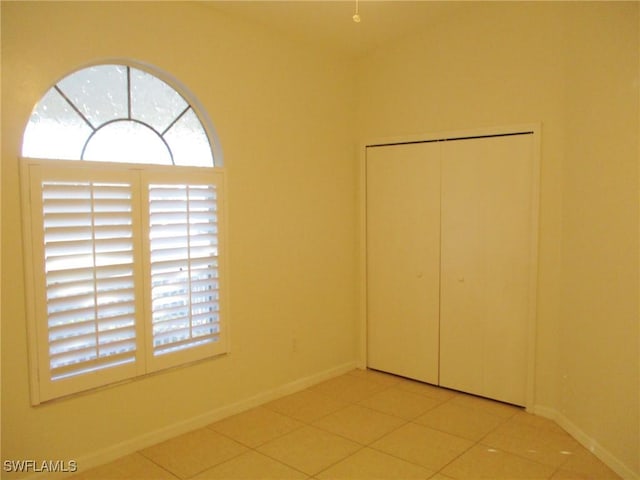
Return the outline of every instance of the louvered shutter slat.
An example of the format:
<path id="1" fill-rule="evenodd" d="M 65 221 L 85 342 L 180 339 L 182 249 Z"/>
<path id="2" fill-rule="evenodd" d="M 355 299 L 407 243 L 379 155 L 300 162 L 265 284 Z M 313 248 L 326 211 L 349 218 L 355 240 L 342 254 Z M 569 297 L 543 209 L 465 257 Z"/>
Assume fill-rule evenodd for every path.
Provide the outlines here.
<path id="1" fill-rule="evenodd" d="M 100 322 L 99 331 L 108 331 L 116 329 L 130 329 L 135 326 L 133 318 L 130 315 L 124 314 L 111 317 Z"/>
<path id="2" fill-rule="evenodd" d="M 97 287 L 98 291 L 103 292 L 109 292 L 111 295 L 118 291 L 133 293 L 131 291 L 133 288 L 133 280 L 132 276 L 127 276 L 123 277 L 117 276 L 116 277 L 104 278 L 103 279 L 97 278 Z"/>
<path id="3" fill-rule="evenodd" d="M 48 213 L 44 221 L 45 232 L 53 228 L 58 228 L 65 229 L 71 227 L 89 227 L 91 224 L 91 215 L 87 213 L 77 213 L 69 212 L 63 213 Z"/>
<path id="4" fill-rule="evenodd" d="M 210 258 L 217 255 L 217 249 L 215 244 L 205 245 L 192 244 L 190 248 L 190 254 L 192 259 L 201 258 Z"/>
<path id="5" fill-rule="evenodd" d="M 219 332 L 218 315 L 213 315 L 208 311 L 200 314 L 193 315 L 193 324 L 199 327 L 206 326 L 216 332 Z"/>
<path id="6" fill-rule="evenodd" d="M 184 261 L 181 259 L 178 260 L 159 262 L 155 262 L 152 266 L 151 274 L 154 281 L 154 285 L 160 285 L 164 283 L 171 283 L 177 281 L 182 281 L 182 278 L 187 275 L 184 271 Z"/>
<path id="7" fill-rule="evenodd" d="M 105 253 L 97 253 L 95 256 L 95 263 L 96 267 L 100 267 L 116 265 L 129 265 L 133 263 L 133 256 L 131 252 L 107 252 Z"/>
<path id="8" fill-rule="evenodd" d="M 79 364 L 92 361 L 97 358 L 97 351 L 94 344 L 92 343 L 88 347 L 81 349 L 77 349 L 64 352 L 54 353 L 50 351 L 50 358 L 52 373 L 52 379 L 59 378 L 61 371 L 60 369 L 64 369 L 66 376 L 70 376 L 72 374 L 77 374 Z M 81 368 L 84 373 L 88 367 L 82 366 Z M 68 367 L 73 366 L 73 369 Z"/>
<path id="9" fill-rule="evenodd" d="M 51 345 L 51 353 L 54 354 L 62 353 L 73 348 L 64 346 L 89 335 L 95 336 L 95 322 L 91 321 L 89 322 L 79 322 L 72 325 L 63 325 L 50 328 L 49 333 L 49 341 Z"/>
<path id="10" fill-rule="evenodd" d="M 49 313 L 48 318 L 48 327 L 51 328 L 63 325 L 71 325 L 95 319 L 95 309 L 93 305 L 86 308 L 75 308 L 67 310 L 64 310 L 58 313 Z"/>
<path id="11" fill-rule="evenodd" d="M 54 301 L 61 298 L 86 294 L 91 292 L 90 287 L 86 283 L 86 281 L 81 280 L 79 281 L 70 281 L 66 283 L 61 283 L 57 282 L 50 285 L 48 291 L 49 300 Z"/>
<path id="12" fill-rule="evenodd" d="M 66 226 L 59 227 L 51 226 L 46 229 L 44 237 L 46 242 L 66 241 L 70 235 L 77 240 L 90 240 L 92 236 L 92 229 L 88 226 L 80 226 L 75 228 L 70 226 Z"/>
<path id="13" fill-rule="evenodd" d="M 93 290 L 90 290 L 85 293 L 80 295 L 64 295 L 57 298 L 50 296 L 47 306 L 49 315 L 61 313 L 84 310 L 93 308 L 95 304 L 95 296 Z M 85 285 L 85 289 L 88 290 L 88 289 Z"/>
<path id="14" fill-rule="evenodd" d="M 161 327 L 163 323 L 168 322 L 181 321 L 188 321 L 188 311 L 187 306 L 182 304 L 178 305 L 159 305 L 155 305 L 154 308 L 155 315 L 153 324 L 155 332 L 157 327 Z"/>
<path id="15" fill-rule="evenodd" d="M 129 328 L 119 329 L 96 335 L 95 327 L 91 328 L 87 325 L 87 332 L 83 335 L 77 335 L 56 341 L 51 340 L 51 346 L 50 351 L 53 358 L 57 355 L 66 354 L 72 354 L 73 351 L 93 349 L 96 345 L 96 338 L 98 338 L 98 345 L 101 347 L 99 353 L 101 357 L 108 356 L 109 353 L 122 351 L 122 345 L 126 345 L 129 351 L 130 341 L 135 338 L 134 332 Z"/>
<path id="16" fill-rule="evenodd" d="M 49 327 L 49 341 L 54 342 L 90 333 L 95 333 L 96 329 L 96 325 L 93 318 L 89 320 L 53 326 Z M 126 329 L 131 329 L 134 325 L 133 319 L 126 315 L 115 316 L 100 322 L 98 326 L 98 331 L 103 332 Z"/>
<path id="17" fill-rule="evenodd" d="M 94 222 L 96 227 L 106 226 L 110 226 L 131 225 L 131 218 L 128 214 L 120 212 L 102 212 L 94 216 Z"/>
<path id="18" fill-rule="evenodd" d="M 126 345 L 128 350 L 130 345 L 135 345 L 130 341 L 135 338 L 135 334 L 131 329 L 125 328 L 127 329 L 110 330 L 112 331 L 104 332 L 99 334 L 99 343 L 102 347 L 100 355 L 103 356 L 108 355 L 109 353 L 121 351 L 123 346 Z"/>
<path id="19" fill-rule="evenodd" d="M 82 373 L 88 374 L 95 371 L 107 368 L 116 367 L 133 362 L 132 353 L 135 349 L 135 343 L 132 342 L 119 352 L 112 353 L 109 357 L 97 358 L 93 349 L 88 350 L 81 352 L 75 352 L 60 361 L 52 378 L 53 381 L 60 380 L 78 375 L 78 365 L 82 363 Z"/>
<path id="20" fill-rule="evenodd" d="M 92 268 L 94 264 L 92 253 L 86 253 L 84 254 L 70 255 L 59 257 L 55 256 L 51 256 L 45 260 L 45 268 L 47 272 L 53 272 L 62 271 L 68 269 Z"/>
<path id="21" fill-rule="evenodd" d="M 213 219 L 214 222 L 217 222 L 217 216 L 215 213 L 215 209 L 211 209 L 211 210 L 203 212 L 199 211 L 192 212 L 191 216 L 193 224 L 209 224 L 209 219 Z"/>
<path id="22" fill-rule="evenodd" d="M 111 339 L 103 344 L 101 344 L 100 355 L 100 359 L 111 362 L 112 357 L 119 357 L 123 359 L 128 359 L 128 361 L 134 361 L 131 358 L 131 353 L 135 351 L 136 344 L 134 339 L 115 342 Z"/>
<path id="23" fill-rule="evenodd" d="M 197 338 L 192 336 L 181 339 L 171 338 L 167 338 L 164 343 L 158 342 L 154 347 L 155 355 L 164 355 L 181 351 L 189 348 L 193 348 L 209 344 L 213 341 L 217 341 L 217 336 L 210 335 L 203 338 Z"/>

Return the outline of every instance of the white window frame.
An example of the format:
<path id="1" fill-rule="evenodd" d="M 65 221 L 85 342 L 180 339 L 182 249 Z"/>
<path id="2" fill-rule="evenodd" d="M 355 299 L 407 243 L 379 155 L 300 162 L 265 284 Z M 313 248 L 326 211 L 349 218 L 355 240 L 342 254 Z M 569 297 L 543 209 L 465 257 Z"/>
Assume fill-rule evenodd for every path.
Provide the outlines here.
<path id="1" fill-rule="evenodd" d="M 29 349 L 31 396 L 33 406 L 57 398 L 131 379 L 162 370 L 228 353 L 228 309 L 225 180 L 224 169 L 220 167 L 196 167 L 137 164 L 22 158 L 20 162 L 22 195 L 25 272 L 27 303 L 27 325 Z M 43 222 L 41 183 L 42 175 L 60 180 L 78 179 L 103 182 L 107 179 L 132 179 L 133 191 L 134 269 L 136 277 L 135 292 L 136 318 L 136 360 L 132 363 L 53 381 L 47 375 L 49 371 L 49 349 L 45 276 L 43 261 Z M 158 356 L 153 356 L 151 322 L 148 192 L 146 186 L 151 183 L 190 185 L 214 185 L 217 192 L 217 224 L 219 288 L 219 320 L 220 332 L 216 342 Z"/>

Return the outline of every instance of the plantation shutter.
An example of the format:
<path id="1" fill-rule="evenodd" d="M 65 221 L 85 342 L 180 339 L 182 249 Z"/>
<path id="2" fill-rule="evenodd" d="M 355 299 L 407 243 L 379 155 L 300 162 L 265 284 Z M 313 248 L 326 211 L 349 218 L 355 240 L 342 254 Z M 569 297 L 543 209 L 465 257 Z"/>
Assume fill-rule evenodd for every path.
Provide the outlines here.
<path id="1" fill-rule="evenodd" d="M 46 181 L 42 183 L 45 263 L 48 317 L 50 367 L 53 380 L 135 360 L 135 303 L 133 269 L 133 251 L 131 185 L 90 182 L 70 182 Z"/>
<path id="2" fill-rule="evenodd" d="M 41 373 L 45 398 L 49 396 L 46 392 L 66 390 L 70 384 L 82 389 L 135 375 L 138 352 L 136 318 L 138 308 L 136 304 L 136 236 L 134 232 L 134 191 L 136 187 L 128 174 L 111 175 L 107 172 L 98 172 L 88 175 L 86 170 L 35 168 L 31 180 L 32 199 L 39 207 L 40 215 L 32 215 L 32 229 L 41 254 L 35 257 L 44 268 L 36 271 L 37 285 L 42 289 L 39 296 L 44 298 L 38 327 Z M 97 375 L 83 375 L 97 371 Z"/>
<path id="3" fill-rule="evenodd" d="M 48 161 L 25 160 L 22 169 L 25 212 L 26 270 L 31 288 L 27 289 L 31 363 L 39 373 L 31 378 L 36 403 L 227 352 L 226 342 L 223 275 L 224 264 L 223 207 L 223 170 L 194 167 L 128 166 L 106 163 L 77 164 L 66 161 Z"/>
<path id="4" fill-rule="evenodd" d="M 206 357 L 224 350 L 221 334 L 221 313 L 219 235 L 220 210 L 219 206 L 221 182 L 203 183 L 201 174 L 177 176 L 173 174 L 170 181 L 165 177 L 153 177 L 148 180 L 149 236 L 149 264 L 151 287 L 151 331 L 152 347 L 149 361 L 153 368 L 163 368 L 174 364 Z"/>

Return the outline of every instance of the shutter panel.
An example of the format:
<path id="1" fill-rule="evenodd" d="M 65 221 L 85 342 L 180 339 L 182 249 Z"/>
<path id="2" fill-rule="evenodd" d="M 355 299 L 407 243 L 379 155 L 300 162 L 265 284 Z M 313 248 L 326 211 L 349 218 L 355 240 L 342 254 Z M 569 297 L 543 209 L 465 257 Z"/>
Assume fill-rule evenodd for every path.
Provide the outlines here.
<path id="1" fill-rule="evenodd" d="M 132 186 L 127 183 L 116 183 L 43 180 L 41 184 L 45 275 L 47 308 L 48 350 L 50 380 L 54 381 L 132 362 L 136 360 L 136 343 L 134 273 L 134 250 L 132 208 Z"/>
<path id="2" fill-rule="evenodd" d="M 152 344 L 153 358 L 200 347 L 205 347 L 209 356 L 212 350 L 206 347 L 219 342 L 221 334 L 218 235 L 218 185 L 150 183 L 148 187 L 149 195 L 149 250 L 151 278 Z M 167 362 L 162 361 L 155 364 L 166 366 Z M 188 358 L 198 358 L 197 353 Z"/>

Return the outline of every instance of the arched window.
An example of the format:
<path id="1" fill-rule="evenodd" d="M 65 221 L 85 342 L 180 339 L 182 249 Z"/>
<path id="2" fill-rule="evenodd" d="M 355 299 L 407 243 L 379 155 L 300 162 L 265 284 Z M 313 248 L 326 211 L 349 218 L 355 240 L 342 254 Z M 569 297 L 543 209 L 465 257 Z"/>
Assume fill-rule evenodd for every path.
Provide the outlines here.
<path id="1" fill-rule="evenodd" d="M 146 71 L 126 65 L 107 64 L 89 67 L 71 74 L 50 88 L 34 109 L 25 131 L 21 165 L 28 283 L 29 327 L 33 396 L 36 403 L 226 352 L 224 265 L 224 172 L 220 165 L 220 149 L 211 140 L 212 128 L 205 128 L 192 103 L 169 84 Z"/>
<path id="2" fill-rule="evenodd" d="M 220 161 L 214 162 L 212 144 L 200 119 L 192 106 L 180 93 L 156 76 L 131 66 L 110 64 L 89 67 L 75 72 L 62 79 L 45 94 L 32 113 L 24 135 L 23 157 L 48 158 L 192 166 L 220 166 Z"/>

